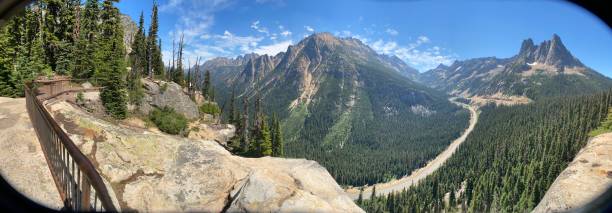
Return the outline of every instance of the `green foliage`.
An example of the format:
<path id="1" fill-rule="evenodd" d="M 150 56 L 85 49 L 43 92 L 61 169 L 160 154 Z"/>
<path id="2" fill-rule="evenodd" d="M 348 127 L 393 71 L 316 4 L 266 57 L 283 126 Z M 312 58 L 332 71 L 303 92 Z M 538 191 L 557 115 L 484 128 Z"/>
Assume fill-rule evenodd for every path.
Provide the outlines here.
<path id="1" fill-rule="evenodd" d="M 187 125 L 188 123 L 186 118 L 181 114 L 175 112 L 173 108 L 165 107 L 161 109 L 156 108 L 152 111 L 151 111 L 149 115 L 149 119 L 162 131 L 169 134 L 178 134 L 187 135 Z"/>
<path id="2" fill-rule="evenodd" d="M 205 99 L 208 100 L 213 100 L 212 97 L 214 97 L 214 93 L 212 87 L 211 81 L 210 70 L 206 70 L 204 79 L 202 87 L 202 93 Z"/>
<path id="3" fill-rule="evenodd" d="M 272 154 L 272 139 L 270 134 L 270 130 L 268 125 L 266 119 L 262 119 L 261 126 L 257 133 L 255 140 L 254 146 L 251 150 L 255 152 L 255 156 L 261 157 L 262 156 L 271 156 Z"/>
<path id="4" fill-rule="evenodd" d="M 503 106 L 497 107 L 490 105 L 483 107 L 478 124 L 461 147 L 443 166 L 416 186 L 395 195 L 383 196 L 364 201 L 360 206 L 368 212 L 440 212 L 443 208 L 452 211 L 489 212 L 527 212 L 533 209 L 559 174 L 586 143 L 589 131 L 595 128 L 605 119 L 612 104 L 612 92 L 579 97 L 562 97 L 520 106 Z M 445 194 L 452 191 L 458 191 L 462 186 L 466 187 L 463 193 L 451 194 L 457 206 L 447 206 L 442 202 Z"/>
<path id="5" fill-rule="evenodd" d="M 41 27 L 38 20 L 40 14 L 35 12 L 27 7 L 22 16 L 16 16 L 7 21 L 0 29 L 0 96 L 4 96 L 15 97 L 24 95 L 23 86 L 24 82 L 32 80 L 42 74 L 50 72 L 50 68 L 45 62 L 45 53 L 42 39 L 37 35 Z"/>
<path id="6" fill-rule="evenodd" d="M 76 103 L 79 105 L 83 105 L 84 103 L 84 96 L 83 92 L 78 92 L 76 96 Z"/>
<path id="7" fill-rule="evenodd" d="M 380 182 L 386 179 L 401 177 L 420 167 L 439 153 L 467 127 L 468 112 L 446 101 L 447 96 L 413 83 L 391 70 L 385 69 L 383 65 L 364 62 L 355 68 L 335 67 L 325 68 L 329 70 L 342 70 L 331 73 L 321 80 L 317 93 L 309 105 L 301 104 L 290 110 L 283 121 L 284 138 L 286 142 L 285 153 L 288 157 L 313 159 L 322 164 L 340 184 L 358 186 Z M 281 96 L 294 89 L 284 89 L 269 91 L 275 95 L 265 98 L 266 106 L 274 106 Z M 426 116 L 412 112 L 411 106 L 420 105 L 436 113 Z M 364 84 L 358 85 L 347 77 L 357 71 Z M 290 104 L 286 103 L 285 107 L 277 108 L 279 115 Z M 346 64 L 350 62 L 339 62 L 336 64 Z M 350 59 L 336 59 L 341 61 Z M 294 100 L 289 98 L 287 102 Z"/>
<path id="8" fill-rule="evenodd" d="M 141 101 L 144 96 L 144 91 L 142 87 L 141 77 L 147 74 L 147 64 L 146 39 L 144 31 L 144 18 L 142 13 L 140 14 L 138 29 L 134 37 L 132 45 L 132 51 L 129 56 L 130 60 L 130 65 L 131 69 L 128 75 L 127 81 L 128 85 L 127 86 L 128 92 L 129 102 L 133 104 L 139 105 Z"/>
<path id="9" fill-rule="evenodd" d="M 162 59 L 161 48 L 161 40 L 158 41 L 158 30 L 159 26 L 158 9 L 158 3 L 155 1 L 152 9 L 151 24 L 149 30 L 149 34 L 147 38 L 147 45 L 146 49 L 148 62 L 147 67 L 146 71 L 151 72 L 156 76 L 164 76 L 164 67 Z"/>
<path id="10" fill-rule="evenodd" d="M 199 109 L 201 113 L 210 114 L 216 116 L 220 114 L 221 112 L 221 111 L 217 103 L 213 102 L 204 102 L 199 108 Z"/>
<path id="11" fill-rule="evenodd" d="M 167 90 L 168 86 L 168 84 L 164 82 L 161 86 L 160 88 L 160 92 L 163 93 Z"/>
<path id="12" fill-rule="evenodd" d="M 612 108 L 610 108 L 609 107 L 608 112 L 606 119 L 602 121 L 600 125 L 595 129 L 590 132 L 589 133 L 588 135 L 592 137 L 605 133 L 610 132 L 612 132 Z"/>
<path id="13" fill-rule="evenodd" d="M 125 49 L 123 45 L 123 30 L 120 21 L 119 11 L 113 4 L 113 0 L 105 0 L 103 3 L 103 8 L 100 16 L 102 21 L 101 27 L 102 31 L 102 37 L 99 41 L 99 49 L 98 55 L 101 59 L 99 65 L 99 75 L 101 82 L 102 89 L 100 95 L 103 104 L 108 114 L 117 119 L 124 119 L 127 115 L 127 92 L 125 78 Z"/>
<path id="14" fill-rule="evenodd" d="M 272 126 L 271 130 L 272 138 L 272 156 L 277 157 L 282 157 L 286 154 L 284 154 L 284 149 L 283 134 L 281 128 L 280 123 L 276 114 L 273 114 L 272 121 Z"/>

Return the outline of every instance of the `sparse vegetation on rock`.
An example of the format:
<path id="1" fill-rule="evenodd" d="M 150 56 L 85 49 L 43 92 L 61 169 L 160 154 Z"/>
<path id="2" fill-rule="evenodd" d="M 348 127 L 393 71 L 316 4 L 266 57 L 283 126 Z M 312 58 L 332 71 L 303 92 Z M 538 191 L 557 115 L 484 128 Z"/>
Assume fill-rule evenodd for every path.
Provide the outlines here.
<path id="1" fill-rule="evenodd" d="M 175 134 L 187 135 L 187 124 L 188 124 L 187 120 L 184 116 L 180 114 L 175 112 L 173 108 L 167 107 L 160 108 L 162 109 L 157 108 L 153 109 L 149 114 L 149 118 L 160 130 L 169 134 Z"/>

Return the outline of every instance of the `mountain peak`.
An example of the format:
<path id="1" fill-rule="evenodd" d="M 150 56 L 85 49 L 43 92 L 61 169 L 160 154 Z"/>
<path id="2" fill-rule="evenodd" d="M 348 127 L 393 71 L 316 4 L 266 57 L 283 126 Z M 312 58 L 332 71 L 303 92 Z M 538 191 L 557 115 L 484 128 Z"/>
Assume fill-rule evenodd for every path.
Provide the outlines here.
<path id="1" fill-rule="evenodd" d="M 321 32 L 317 33 L 314 33 L 309 36 L 303 40 L 313 40 L 325 42 L 331 42 L 338 41 L 338 38 L 328 32 Z"/>
<path id="2" fill-rule="evenodd" d="M 540 52 L 539 51 L 540 55 L 536 56 L 536 60 L 540 63 L 543 63 L 549 65 L 553 65 L 558 67 L 562 67 L 566 66 L 570 67 L 577 66 L 585 66 L 569 52 L 562 42 L 560 37 L 556 34 L 553 34 L 552 39 L 544 42 L 540 45 L 542 48 Z"/>
<path id="3" fill-rule="evenodd" d="M 559 36 L 555 33 L 554 32 L 551 40 L 552 42 L 561 43 L 561 40 Z"/>
<path id="4" fill-rule="evenodd" d="M 533 40 L 530 38 L 523 40 L 523 41 L 521 45 L 520 53 L 519 54 L 521 54 L 521 53 L 531 51 L 534 47 L 535 46 Z"/>
<path id="5" fill-rule="evenodd" d="M 521 45 L 520 53 L 517 55 L 518 59 L 517 62 L 521 64 L 530 63 L 536 63 L 550 65 L 560 68 L 566 66 L 570 67 L 579 66 L 583 66 L 581 62 L 572 55 L 566 48 L 563 44 L 560 37 L 556 34 L 553 34 L 551 40 L 547 40 L 542 42 L 538 45 L 534 45 L 533 40 L 529 38 L 524 40 Z"/>

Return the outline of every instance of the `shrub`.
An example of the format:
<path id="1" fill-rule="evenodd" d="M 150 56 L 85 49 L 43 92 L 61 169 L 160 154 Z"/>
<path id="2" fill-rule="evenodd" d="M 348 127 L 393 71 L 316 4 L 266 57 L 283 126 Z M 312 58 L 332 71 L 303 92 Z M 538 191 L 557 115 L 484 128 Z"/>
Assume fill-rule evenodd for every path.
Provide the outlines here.
<path id="1" fill-rule="evenodd" d="M 203 113 L 210 114 L 215 116 L 219 115 L 221 111 L 218 105 L 214 102 L 206 102 L 199 107 L 200 112 Z"/>
<path id="2" fill-rule="evenodd" d="M 84 106 L 84 96 L 83 92 L 78 92 L 76 96 L 76 103 L 81 106 Z"/>
<path id="3" fill-rule="evenodd" d="M 173 108 L 165 107 L 161 109 L 156 108 L 150 112 L 149 117 L 150 119 L 160 130 L 169 134 L 179 134 L 186 135 L 187 127 L 187 119 L 181 114 L 175 112 Z"/>
<path id="4" fill-rule="evenodd" d="M 168 84 L 167 83 L 163 83 L 160 88 L 160 92 L 163 93 L 167 90 L 168 86 Z"/>

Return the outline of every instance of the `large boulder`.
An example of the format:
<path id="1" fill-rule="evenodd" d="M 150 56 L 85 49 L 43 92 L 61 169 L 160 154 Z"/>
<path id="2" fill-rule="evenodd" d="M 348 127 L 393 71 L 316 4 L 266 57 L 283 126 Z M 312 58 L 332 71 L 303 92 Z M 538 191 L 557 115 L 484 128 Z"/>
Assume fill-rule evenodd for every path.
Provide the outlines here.
<path id="1" fill-rule="evenodd" d="M 211 140 L 215 141 L 224 146 L 227 146 L 227 143 L 233 136 L 234 138 L 236 129 L 234 125 L 228 124 L 208 124 L 199 122 L 195 122 L 190 125 L 190 130 L 187 138 L 193 139 L 200 140 Z"/>
<path id="2" fill-rule="evenodd" d="M 324 167 L 313 161 L 302 159 L 287 159 L 267 157 L 261 158 L 246 158 L 233 155 L 216 142 L 208 140 L 198 140 L 178 137 L 127 126 L 119 126 L 96 118 L 64 102 L 56 102 L 48 105 L 55 117 L 85 154 L 94 162 L 104 179 L 108 181 L 112 192 L 122 211 L 130 210 L 164 212 L 189 211 L 222 212 L 363 212 L 343 191 Z"/>
<path id="3" fill-rule="evenodd" d="M 148 114 L 152 109 L 152 107 L 159 107 L 159 108 L 167 106 L 173 108 L 177 112 L 184 115 L 187 118 L 191 120 L 199 117 L 199 110 L 196 104 L 183 90 L 181 86 L 173 82 L 156 81 L 152 81 L 148 79 L 142 79 L 143 84 L 145 91 L 145 95 L 139 109 L 143 113 Z"/>

